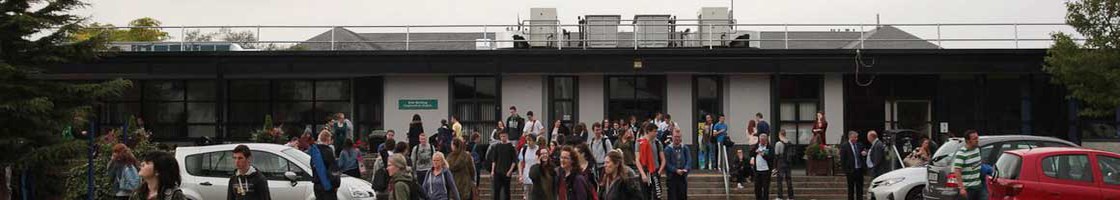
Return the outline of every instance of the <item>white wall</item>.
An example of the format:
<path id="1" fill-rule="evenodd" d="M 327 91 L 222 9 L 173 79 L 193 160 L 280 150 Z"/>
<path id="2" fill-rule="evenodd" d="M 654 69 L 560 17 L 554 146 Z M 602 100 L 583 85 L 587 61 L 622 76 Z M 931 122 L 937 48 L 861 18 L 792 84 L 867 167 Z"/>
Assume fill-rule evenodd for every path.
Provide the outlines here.
<path id="1" fill-rule="evenodd" d="M 604 76 L 600 75 L 582 75 L 578 77 L 578 94 L 578 110 L 579 120 L 588 124 L 589 126 L 596 121 L 603 120 L 605 111 L 604 80 Z"/>
<path id="2" fill-rule="evenodd" d="M 1114 142 L 1082 142 L 1082 145 L 1087 148 L 1095 149 L 1105 151 L 1117 153 L 1120 153 L 1120 143 Z"/>
<path id="3" fill-rule="evenodd" d="M 682 143 L 687 144 L 692 144 L 693 138 L 691 135 L 695 135 L 693 128 L 695 124 L 693 113 L 693 108 L 692 75 L 667 75 L 667 92 L 666 96 L 667 106 L 667 113 L 671 116 L 673 121 L 677 123 L 682 132 Z"/>
<path id="4" fill-rule="evenodd" d="M 766 75 L 726 75 L 727 84 L 725 88 L 724 111 L 729 128 L 729 134 L 732 140 L 738 144 L 745 144 L 746 140 L 746 127 L 749 120 L 754 119 L 754 113 L 762 113 L 767 121 L 774 125 L 773 120 L 769 114 L 771 110 L 770 81 L 770 77 Z"/>
<path id="5" fill-rule="evenodd" d="M 824 96 L 824 103 L 825 117 L 829 125 L 825 137 L 825 141 L 830 144 L 838 142 L 845 132 L 844 121 L 844 83 L 842 75 L 838 74 L 829 74 L 824 76 L 823 82 Z"/>
<path id="6" fill-rule="evenodd" d="M 519 114 L 527 119 L 526 112 L 533 111 L 538 120 L 544 121 L 548 121 L 548 116 L 544 106 L 543 106 L 546 96 L 543 76 L 539 75 L 506 75 L 502 76 L 501 87 L 501 100 L 502 104 L 501 111 L 501 120 L 504 121 L 509 115 L 509 106 L 516 106 Z"/>
<path id="7" fill-rule="evenodd" d="M 407 133 L 411 119 L 414 114 L 419 114 L 424 124 L 425 132 L 434 132 L 438 126 L 440 120 L 445 119 L 448 115 L 449 103 L 449 78 L 444 75 L 427 75 L 409 76 L 395 75 L 393 76 L 386 76 L 384 80 L 384 100 L 385 104 L 384 119 L 384 126 L 387 130 L 391 129 L 397 133 L 394 139 L 398 141 L 406 141 Z M 435 99 L 439 102 L 436 110 L 400 110 L 398 101 L 402 99 Z"/>

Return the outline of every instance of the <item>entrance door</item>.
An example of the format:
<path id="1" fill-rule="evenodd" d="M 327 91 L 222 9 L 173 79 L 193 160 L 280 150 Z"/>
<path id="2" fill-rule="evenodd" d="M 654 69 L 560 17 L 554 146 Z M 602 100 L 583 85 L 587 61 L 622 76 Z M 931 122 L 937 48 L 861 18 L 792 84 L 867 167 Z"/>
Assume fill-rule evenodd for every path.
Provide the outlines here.
<path id="1" fill-rule="evenodd" d="M 931 117 L 931 104 L 929 100 L 888 100 L 885 104 L 885 118 L 886 120 L 884 128 L 887 130 L 894 129 L 910 129 L 927 136 L 932 136 Z"/>

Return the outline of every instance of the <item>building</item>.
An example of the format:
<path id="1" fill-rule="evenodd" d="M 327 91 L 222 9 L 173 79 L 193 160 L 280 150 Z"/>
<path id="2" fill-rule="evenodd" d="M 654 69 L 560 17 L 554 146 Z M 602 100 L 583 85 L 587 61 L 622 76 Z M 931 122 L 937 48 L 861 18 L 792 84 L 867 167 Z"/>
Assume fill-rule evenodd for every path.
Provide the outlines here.
<path id="1" fill-rule="evenodd" d="M 673 32 L 665 48 L 633 48 L 633 32 L 618 32 L 616 48 L 584 48 L 579 41 L 558 39 L 544 48 L 510 48 L 489 40 L 509 35 L 501 32 L 419 33 L 356 33 L 340 26 L 309 39 L 302 51 L 123 52 L 97 62 L 49 66 L 43 78 L 66 80 L 134 79 L 136 86 L 122 98 L 108 100 L 97 120 L 104 126 L 119 126 L 128 115 L 144 116 L 156 139 L 181 143 L 204 135 L 235 141 L 248 139 L 250 131 L 261 126 L 265 115 L 269 115 L 289 133 L 301 132 L 305 126 L 321 127 L 330 113 L 345 112 L 363 135 L 379 130 L 407 131 L 412 114 L 420 114 L 429 132 L 434 132 L 440 120 L 457 115 L 467 129 L 488 133 L 515 105 L 522 115 L 531 110 L 545 122 L 560 120 L 567 124 L 614 120 L 633 115 L 644 119 L 656 112 L 669 113 L 685 132 L 693 133 L 705 114 L 727 114 L 732 141 L 744 142 L 746 121 L 761 112 L 775 129 L 785 129 L 798 145 L 808 144 L 815 112 L 824 111 L 830 124 L 826 140 L 835 145 L 846 130 L 912 129 L 929 136 L 975 129 L 985 134 L 1021 134 L 1051 136 L 1117 151 L 1119 118 L 1087 119 L 1076 116 L 1077 103 L 1066 100 L 1063 87 L 1050 84 L 1048 76 L 1041 70 L 1046 49 L 946 49 L 892 26 L 880 26 L 866 31 L 752 32 L 759 41 L 742 48 L 704 46 L 684 40 L 694 38 L 683 31 Z M 401 43 L 396 40 L 448 40 L 457 42 Z M 492 43 L 493 48 L 479 51 L 477 42 Z M 684 138 L 686 145 L 697 141 L 694 133 Z"/>

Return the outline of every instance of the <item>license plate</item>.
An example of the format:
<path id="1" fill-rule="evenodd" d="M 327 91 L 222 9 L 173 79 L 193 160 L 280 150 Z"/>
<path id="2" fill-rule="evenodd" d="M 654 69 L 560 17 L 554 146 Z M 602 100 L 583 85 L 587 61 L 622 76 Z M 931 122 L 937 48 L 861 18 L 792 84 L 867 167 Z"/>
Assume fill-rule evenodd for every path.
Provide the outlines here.
<path id="1" fill-rule="evenodd" d="M 935 184 L 937 183 L 939 174 L 931 172 L 927 176 L 928 179 L 931 184 Z"/>

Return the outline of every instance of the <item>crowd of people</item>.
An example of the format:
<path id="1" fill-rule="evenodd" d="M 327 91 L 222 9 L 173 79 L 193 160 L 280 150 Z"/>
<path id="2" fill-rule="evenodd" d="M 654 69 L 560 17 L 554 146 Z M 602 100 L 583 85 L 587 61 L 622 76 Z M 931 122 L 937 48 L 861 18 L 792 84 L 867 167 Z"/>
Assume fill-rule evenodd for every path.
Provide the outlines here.
<path id="1" fill-rule="evenodd" d="M 693 155 L 689 145 L 682 144 L 682 130 L 668 114 L 658 113 L 646 121 L 632 115 L 626 120 L 605 120 L 587 125 L 581 122 L 570 127 L 557 120 L 548 127 L 530 111 L 523 118 L 515 107 L 510 107 L 508 117 L 491 130 L 489 144 L 482 144 L 480 131 L 464 129 L 456 116 L 442 121 L 434 133 L 427 133 L 420 115 L 414 115 L 405 138 L 409 141 L 396 141 L 396 131 L 387 129 L 384 142 L 368 148 L 376 159 L 368 172 L 351 123 L 342 113 L 335 114 L 318 132 L 307 130 L 285 144 L 309 154 L 316 199 L 336 199 L 341 174 L 357 177 L 370 177 L 373 189 L 394 199 L 480 199 L 480 173 L 490 173 L 492 199 L 508 200 L 514 184 L 526 191 L 525 200 L 602 200 L 687 199 L 688 176 L 692 170 L 727 170 L 740 190 L 744 183 L 752 182 L 757 199 L 768 199 L 772 175 L 777 179 L 777 198 L 794 199 L 790 168 L 793 157 L 788 151 L 792 148 L 784 130 L 778 130 L 776 140 L 772 142 L 769 124 L 760 112 L 747 122 L 746 148 L 733 148 L 726 116 L 707 114 L 697 128 L 697 154 Z M 126 145 L 116 144 L 110 168 L 114 187 L 112 193 L 118 199 L 183 199 L 179 189 L 178 162 L 168 152 L 155 152 L 136 160 Z M 849 189 L 853 199 L 862 196 L 862 173 L 867 170 L 873 177 L 885 172 L 882 163 L 884 145 L 873 131 L 867 134 L 872 146 L 865 148 L 854 140 L 840 144 L 842 167 L 849 175 Z M 239 145 L 233 151 L 236 171 L 229 181 L 228 199 L 270 199 L 266 180 L 251 164 L 251 154 L 247 146 Z M 827 123 L 820 111 L 813 129 L 813 143 L 823 145 Z M 926 138 L 920 147 L 905 161 L 919 163 L 929 160 L 929 142 Z M 721 161 L 720 151 L 734 154 Z M 851 132 L 848 139 L 855 140 L 859 134 Z"/>
<path id="2" fill-rule="evenodd" d="M 478 130 L 464 130 L 456 117 L 449 117 L 450 121 L 443 121 L 433 135 L 426 132 L 420 115 L 413 115 L 405 141 L 395 141 L 397 133 L 393 130 L 386 130 L 386 141 L 375 148 L 377 159 L 371 179 L 374 189 L 395 199 L 479 199 L 480 174 L 489 172 L 491 197 L 496 200 L 510 200 L 511 187 L 521 187 L 526 193 L 525 200 L 592 200 L 661 199 L 687 199 L 688 176 L 692 170 L 727 170 L 736 176 L 739 189 L 747 176 L 752 178 L 760 199 L 765 199 L 769 191 L 769 177 L 774 173 L 787 183 L 786 192 L 791 199 L 793 195 L 789 172 L 790 154 L 785 152 L 788 143 L 783 130 L 776 144 L 771 143 L 768 135 L 771 129 L 761 113 L 748 121 L 747 149 L 733 149 L 726 116 L 708 114 L 698 128 L 697 136 L 702 139 L 698 155 L 693 154 L 690 145 L 682 144 L 682 130 L 668 114 L 658 113 L 644 121 L 635 116 L 624 119 L 566 125 L 560 119 L 549 123 L 538 120 L 532 111 L 526 112 L 524 118 L 515 107 L 509 107 L 509 114 L 504 121 L 497 122 L 495 129 L 489 131 L 489 143 L 484 143 Z M 726 152 L 736 152 L 737 156 L 721 163 L 721 148 Z"/>

